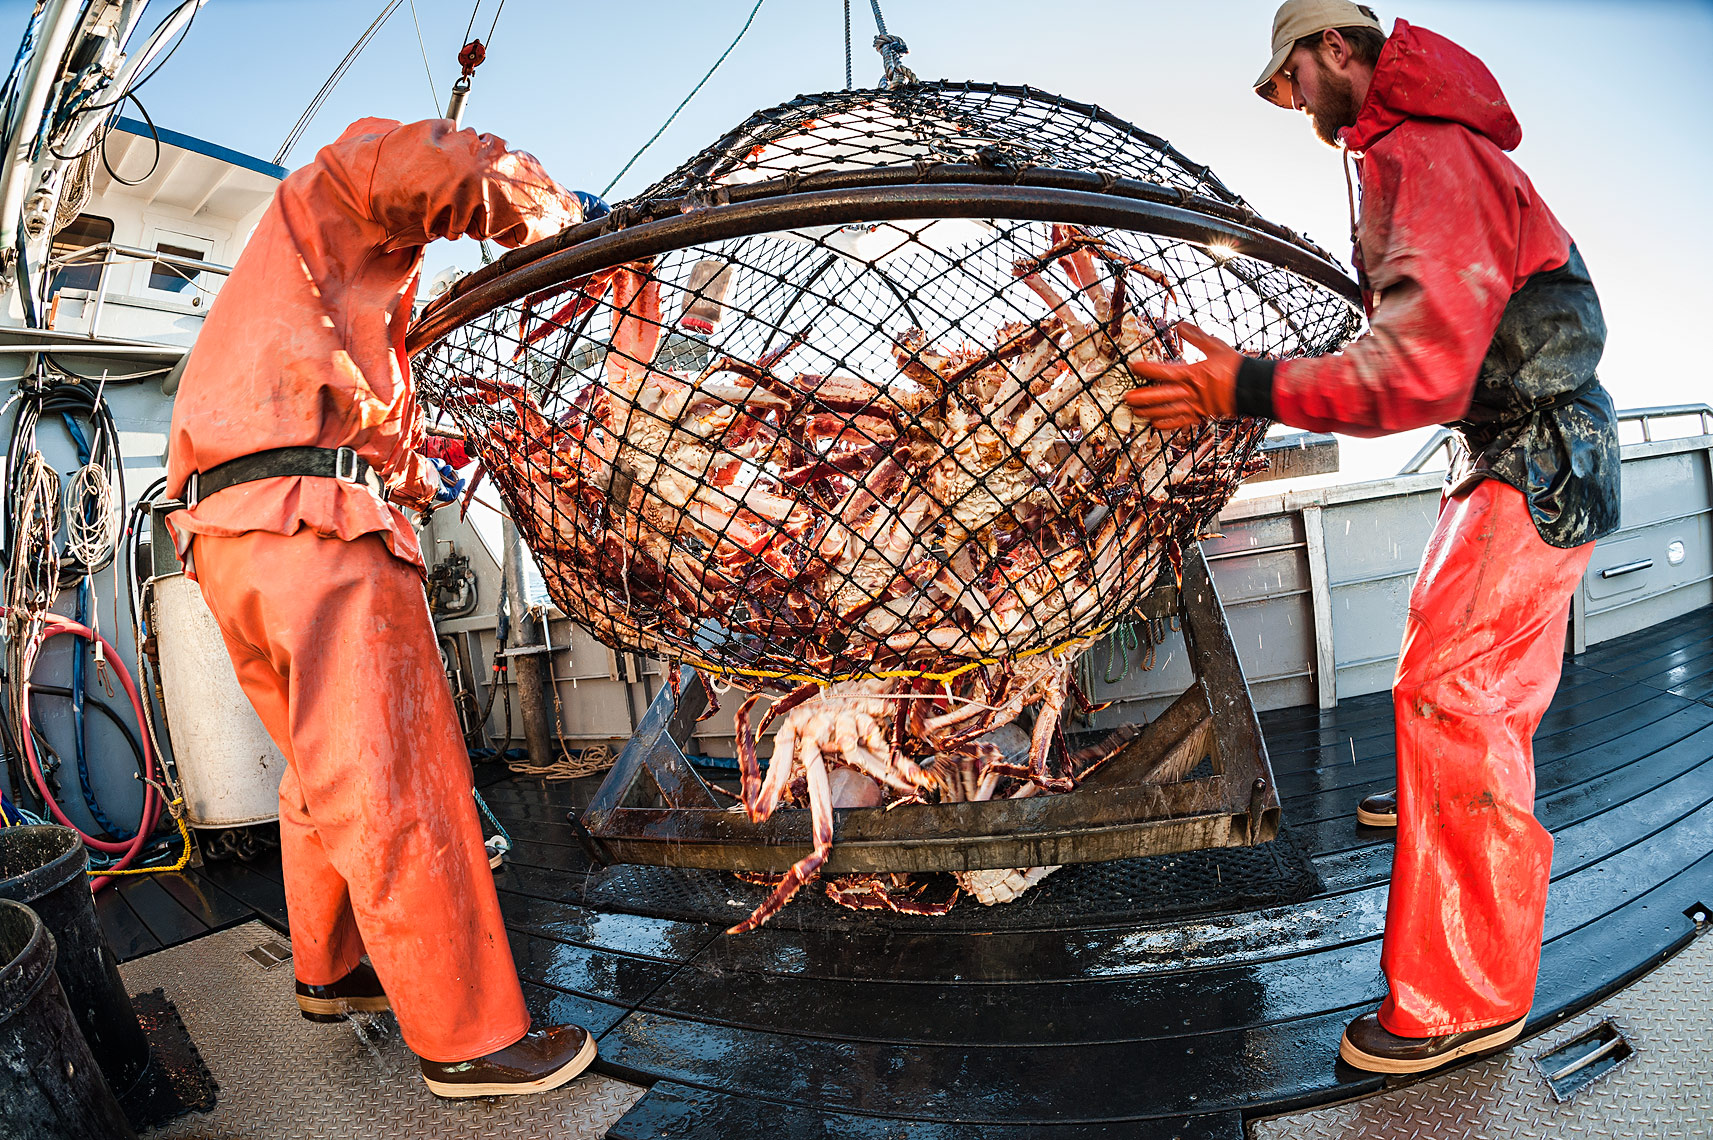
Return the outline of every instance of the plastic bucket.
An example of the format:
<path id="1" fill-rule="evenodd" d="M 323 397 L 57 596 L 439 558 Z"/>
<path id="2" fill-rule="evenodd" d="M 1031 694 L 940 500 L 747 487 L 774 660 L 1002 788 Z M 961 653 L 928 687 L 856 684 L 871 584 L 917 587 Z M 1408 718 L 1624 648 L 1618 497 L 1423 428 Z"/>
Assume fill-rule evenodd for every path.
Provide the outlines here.
<path id="1" fill-rule="evenodd" d="M 38 1140 L 134 1140 L 134 1134 L 76 1025 L 55 972 L 55 940 L 33 910 L 13 901 L 0 901 L 0 1122 L 10 1135 Z"/>
<path id="2" fill-rule="evenodd" d="M 87 1045 L 114 1092 L 121 1096 L 131 1089 L 148 1065 L 149 1046 L 118 970 L 118 964 L 99 926 L 87 878 L 87 852 L 76 831 L 55 825 L 0 828 L 0 897 L 32 907 L 59 947 L 55 970 Z"/>

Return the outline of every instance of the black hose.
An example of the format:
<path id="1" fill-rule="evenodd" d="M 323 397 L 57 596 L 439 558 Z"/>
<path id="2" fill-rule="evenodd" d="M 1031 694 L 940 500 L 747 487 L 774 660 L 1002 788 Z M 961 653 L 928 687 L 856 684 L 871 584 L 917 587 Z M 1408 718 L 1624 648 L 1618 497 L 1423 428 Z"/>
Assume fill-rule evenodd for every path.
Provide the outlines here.
<path id="1" fill-rule="evenodd" d="M 107 402 L 93 389 L 81 383 L 60 383 L 49 388 L 41 395 L 38 413 L 82 418 L 91 425 L 89 462 L 105 467 L 120 504 L 125 503 L 122 456 L 115 422 Z M 68 552 L 62 558 L 60 582 L 62 588 L 69 588 L 87 575 L 97 572 L 111 565 L 118 546 L 116 541 L 97 565 L 87 567 Z"/>
<path id="2" fill-rule="evenodd" d="M 86 707 L 92 707 L 105 716 L 120 732 L 133 752 L 138 771 L 144 771 L 145 757 L 140 738 L 119 713 L 100 698 L 86 692 L 83 699 Z M 32 695 L 40 694 L 69 700 L 73 698 L 75 692 L 68 687 L 31 682 L 28 687 Z M 112 842 L 125 842 L 133 838 L 135 833 L 116 828 L 109 821 L 101 825 L 104 833 L 97 837 Z M 92 818 L 96 813 L 92 810 Z"/>

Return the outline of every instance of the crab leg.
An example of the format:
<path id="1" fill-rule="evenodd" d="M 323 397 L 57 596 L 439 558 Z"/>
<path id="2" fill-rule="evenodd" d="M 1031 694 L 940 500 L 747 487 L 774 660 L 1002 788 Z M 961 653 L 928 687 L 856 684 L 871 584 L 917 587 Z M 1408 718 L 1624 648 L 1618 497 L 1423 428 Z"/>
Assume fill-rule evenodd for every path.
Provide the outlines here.
<path id="1" fill-rule="evenodd" d="M 767 819 L 777 807 L 790 781 L 797 738 L 792 723 L 788 721 L 776 735 L 772 759 L 753 805 L 747 805 L 751 819 L 758 822 Z M 811 683 L 803 686 L 773 706 L 758 727 L 758 734 L 764 731 L 775 715 L 807 700 L 820 692 L 820 686 Z M 755 742 L 753 736 L 749 745 L 753 759 Z"/>
<path id="2" fill-rule="evenodd" d="M 1033 261 L 1020 260 L 1014 264 L 1013 275 L 1021 279 L 1049 308 L 1054 316 L 1062 322 L 1070 335 L 1071 342 L 1078 345 L 1089 336 L 1089 329 L 1077 316 L 1067 301 L 1056 292 L 1040 275 L 1041 266 Z"/>
<path id="3" fill-rule="evenodd" d="M 813 741 L 805 741 L 802 754 L 809 795 L 812 826 L 813 847 L 810 853 L 792 867 L 772 893 L 746 920 L 728 929 L 727 934 L 741 934 L 755 930 L 784 907 L 801 887 L 816 875 L 831 849 L 833 834 L 833 810 L 828 775 L 820 750 Z M 790 766 L 779 763 L 777 758 L 771 770 Z"/>
<path id="4" fill-rule="evenodd" d="M 1075 785 L 1074 779 L 1067 777 L 1053 777 L 1048 774 L 1046 767 L 1049 750 L 1059 724 L 1066 695 L 1064 678 L 1059 683 L 1048 686 L 1043 704 L 1037 715 L 1031 742 L 1030 775 L 1033 782 L 1045 790 L 1059 792 L 1072 790 Z M 1068 663 L 1063 669 L 1067 680 L 1070 667 Z"/>
<path id="5" fill-rule="evenodd" d="M 512 357 L 514 362 L 521 357 L 527 346 L 543 338 L 556 329 L 563 327 L 592 309 L 608 291 L 617 270 L 604 270 L 600 272 L 541 290 L 527 296 L 522 304 L 518 325 L 517 336 L 519 343 Z M 576 295 L 550 315 L 540 320 L 533 328 L 529 326 L 529 320 L 536 305 L 570 290 L 576 290 Z"/>
<path id="6" fill-rule="evenodd" d="M 773 703 L 753 733 L 749 727 L 749 716 L 755 704 L 763 694 L 758 692 L 750 695 L 740 706 L 734 714 L 743 802 L 752 821 L 759 821 L 767 816 L 757 814 L 762 777 L 757 756 L 757 740 L 777 716 L 799 705 L 819 690 L 819 685 L 806 684 Z M 780 761 L 788 768 L 790 757 L 786 754 Z M 780 756 L 776 745 L 775 756 Z"/>
<path id="7" fill-rule="evenodd" d="M 606 365 L 609 387 L 616 386 L 639 370 L 646 372 L 652 363 L 660 345 L 664 329 L 659 280 L 652 272 L 652 263 L 644 262 L 621 267 L 614 272 L 612 305 L 614 312 Z"/>

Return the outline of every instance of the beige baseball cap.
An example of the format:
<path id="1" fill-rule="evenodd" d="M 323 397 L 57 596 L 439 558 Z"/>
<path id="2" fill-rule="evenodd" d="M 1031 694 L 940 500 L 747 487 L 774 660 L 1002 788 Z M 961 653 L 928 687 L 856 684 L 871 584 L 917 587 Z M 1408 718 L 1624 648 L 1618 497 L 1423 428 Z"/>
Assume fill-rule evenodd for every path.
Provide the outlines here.
<path id="1" fill-rule="evenodd" d="M 1384 32 L 1381 22 L 1349 0 L 1287 0 L 1277 9 L 1272 26 L 1272 57 L 1253 86 L 1261 97 L 1282 106 L 1290 106 L 1288 95 L 1282 99 L 1274 81 L 1297 40 L 1329 29 L 1354 26 L 1365 26 Z"/>

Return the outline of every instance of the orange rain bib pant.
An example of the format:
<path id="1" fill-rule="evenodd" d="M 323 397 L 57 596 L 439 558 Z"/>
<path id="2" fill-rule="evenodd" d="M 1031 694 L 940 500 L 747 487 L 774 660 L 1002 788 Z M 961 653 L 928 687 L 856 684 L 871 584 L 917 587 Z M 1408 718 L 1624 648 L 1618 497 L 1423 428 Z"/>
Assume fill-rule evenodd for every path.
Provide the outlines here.
<path id="1" fill-rule="evenodd" d="M 1551 836 L 1534 817 L 1533 735 L 1553 698 L 1561 671 L 1569 604 L 1595 544 L 1560 550 L 1541 540 L 1521 491 L 1487 478 L 1464 495 L 1444 500 L 1414 588 L 1393 692 L 1396 722 L 1399 824 L 1382 953 L 1390 993 L 1378 1012 L 1384 1029 L 1416 1039 L 1511 1023 L 1533 1004 L 1553 845 Z"/>
<path id="2" fill-rule="evenodd" d="M 514 245 L 541 240 L 580 218 L 580 207 L 530 156 L 443 119 L 411 124 L 365 118 L 282 182 L 208 313 L 175 399 L 168 460 L 168 496 L 185 498 L 191 475 L 255 453 L 286 447 L 349 448 L 383 476 L 390 494 L 385 502 L 361 483 L 285 475 L 230 486 L 171 515 L 168 525 L 222 630 L 241 683 L 289 763 L 280 791 L 283 864 L 297 978 L 310 985 L 336 982 L 368 951 L 410 1048 L 432 1062 L 468 1061 L 517 1041 L 529 1027 L 473 805 L 471 773 L 427 611 L 418 539 L 401 506 L 426 506 L 439 477 L 422 455 L 423 423 L 403 348 L 426 244 L 463 235 Z"/>
<path id="3" fill-rule="evenodd" d="M 296 975 L 304 983 L 323 986 L 346 976 L 367 950 L 411 1050 L 433 1062 L 465 1061 L 511 1044 L 530 1028 L 472 798 L 472 772 L 441 664 L 420 575 L 373 533 L 349 542 L 305 530 L 289 536 L 256 531 L 235 537 L 198 536 L 192 545 L 202 591 L 221 628 L 241 684 L 288 763 L 279 793 L 282 860 Z"/>

